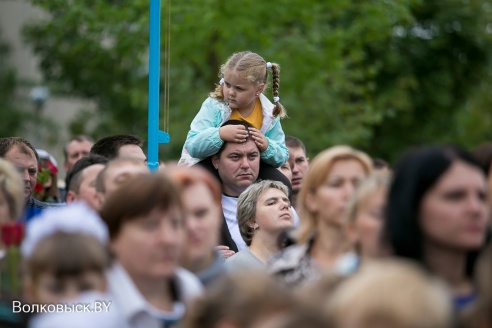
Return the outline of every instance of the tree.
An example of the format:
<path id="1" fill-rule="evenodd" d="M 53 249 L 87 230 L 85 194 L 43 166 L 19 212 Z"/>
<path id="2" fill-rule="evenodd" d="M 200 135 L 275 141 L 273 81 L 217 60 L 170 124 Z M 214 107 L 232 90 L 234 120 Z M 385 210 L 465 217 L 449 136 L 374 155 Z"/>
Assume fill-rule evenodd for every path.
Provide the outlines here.
<path id="1" fill-rule="evenodd" d="M 434 2 L 416 0 L 351 2 L 347 1 L 284 0 L 258 1 L 191 0 L 172 4 L 170 91 L 170 124 L 171 144 L 160 148 L 164 159 L 178 158 L 191 121 L 208 93 L 218 81 L 218 67 L 233 52 L 247 49 L 260 53 L 267 61 L 278 62 L 282 67 L 280 97 L 291 118 L 283 120 L 284 132 L 302 138 L 312 155 L 333 144 L 346 143 L 366 150 L 372 155 L 392 160 L 403 150 L 411 145 L 436 141 L 455 140 L 469 144 L 485 136 L 479 133 L 472 137 L 461 132 L 463 115 L 483 103 L 471 99 L 480 95 L 475 89 L 489 85 L 491 51 L 490 2 L 481 0 Z M 62 0 L 30 0 L 51 14 L 49 20 L 33 23 L 25 28 L 26 39 L 41 58 L 41 68 L 45 77 L 61 91 L 95 100 L 99 105 L 96 128 L 93 132 L 98 137 L 112 133 L 134 133 L 146 136 L 147 84 L 148 0 L 133 0 L 128 2 L 91 0 L 73 3 L 69 6 Z M 78 132 L 88 132 L 87 115 L 81 114 L 72 126 Z M 161 73 L 166 67 L 164 57 Z"/>
<path id="2" fill-rule="evenodd" d="M 0 123 L 0 137 L 14 136 L 18 133 L 25 116 L 21 110 L 16 105 L 16 94 L 17 80 L 15 72 L 8 63 L 10 49 L 7 43 L 2 40 L 1 29 L 0 31 Z"/>

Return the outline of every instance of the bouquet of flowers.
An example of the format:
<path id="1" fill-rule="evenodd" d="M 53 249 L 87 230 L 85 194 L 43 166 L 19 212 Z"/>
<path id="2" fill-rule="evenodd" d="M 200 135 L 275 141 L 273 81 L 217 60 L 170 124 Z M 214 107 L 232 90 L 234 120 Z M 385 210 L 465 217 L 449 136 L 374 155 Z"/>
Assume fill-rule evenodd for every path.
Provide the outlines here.
<path id="1" fill-rule="evenodd" d="M 1 239 L 6 248 L 6 251 L 0 267 L 1 271 L 0 282 L 1 282 L 0 289 L 10 293 L 12 297 L 18 297 L 21 293 L 20 269 L 21 263 L 20 245 L 24 236 L 24 225 L 17 222 L 11 222 L 0 225 Z"/>

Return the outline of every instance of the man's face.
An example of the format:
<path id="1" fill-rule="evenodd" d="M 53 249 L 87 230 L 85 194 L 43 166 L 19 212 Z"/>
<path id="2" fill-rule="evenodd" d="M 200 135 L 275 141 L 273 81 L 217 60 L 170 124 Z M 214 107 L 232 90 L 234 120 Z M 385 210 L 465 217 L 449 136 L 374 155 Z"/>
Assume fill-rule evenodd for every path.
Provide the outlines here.
<path id="1" fill-rule="evenodd" d="M 66 161 L 64 164 L 64 168 L 66 173 L 70 172 L 75 164 L 80 158 L 88 156 L 93 143 L 89 141 L 85 140 L 81 141 L 73 140 L 67 146 L 67 156 Z"/>
<path id="2" fill-rule="evenodd" d="M 228 142 L 220 156 L 215 155 L 212 159 L 213 165 L 218 171 L 218 173 L 222 181 L 223 192 L 230 196 L 239 196 L 245 189 L 256 181 L 259 173 L 260 156 L 260 152 L 254 141 L 250 140 L 244 143 L 236 143 Z"/>
<path id="3" fill-rule="evenodd" d="M 289 157 L 288 161 L 290 165 L 292 173 L 292 181 L 291 179 L 292 190 L 294 194 L 298 194 L 301 188 L 304 176 L 308 170 L 309 166 L 309 158 L 307 158 L 305 153 L 303 149 L 299 147 L 293 148 L 289 148 Z"/>
<path id="4" fill-rule="evenodd" d="M 95 188 L 97 175 L 104 169 L 105 165 L 101 164 L 94 164 L 84 169 L 81 173 L 81 178 L 79 190 L 78 194 L 76 196 L 76 200 L 83 200 L 91 207 L 96 210 L 100 210 L 99 206 L 100 204 L 97 198 L 96 186 Z"/>
<path id="5" fill-rule="evenodd" d="M 11 163 L 17 168 L 21 175 L 22 179 L 24 183 L 24 194 L 26 202 L 31 196 L 36 184 L 37 179 L 38 167 L 38 163 L 36 159 L 35 155 L 32 150 L 28 149 L 29 155 L 21 152 L 20 148 L 16 146 L 10 149 L 5 155 L 5 159 Z"/>
<path id="6" fill-rule="evenodd" d="M 144 153 L 142 149 L 137 145 L 125 145 L 121 147 L 120 148 L 118 152 L 118 157 L 124 157 L 135 158 L 141 160 L 145 163 L 147 160 L 147 158 Z"/>

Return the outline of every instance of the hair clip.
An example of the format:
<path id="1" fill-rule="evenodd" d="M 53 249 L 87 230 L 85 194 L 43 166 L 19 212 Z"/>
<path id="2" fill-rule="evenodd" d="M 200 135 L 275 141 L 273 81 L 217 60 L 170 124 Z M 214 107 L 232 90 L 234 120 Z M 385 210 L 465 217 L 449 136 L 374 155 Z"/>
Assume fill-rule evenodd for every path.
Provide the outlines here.
<path id="1" fill-rule="evenodd" d="M 273 96 L 275 97 L 273 97 L 274 103 L 278 103 L 280 100 L 280 98 L 278 97 Z"/>
<path id="2" fill-rule="evenodd" d="M 224 83 L 224 78 L 221 78 L 219 82 L 220 85 L 223 85 Z"/>
<path id="3" fill-rule="evenodd" d="M 266 65 L 267 69 L 273 68 L 272 67 L 272 63 L 271 62 L 267 62 Z"/>

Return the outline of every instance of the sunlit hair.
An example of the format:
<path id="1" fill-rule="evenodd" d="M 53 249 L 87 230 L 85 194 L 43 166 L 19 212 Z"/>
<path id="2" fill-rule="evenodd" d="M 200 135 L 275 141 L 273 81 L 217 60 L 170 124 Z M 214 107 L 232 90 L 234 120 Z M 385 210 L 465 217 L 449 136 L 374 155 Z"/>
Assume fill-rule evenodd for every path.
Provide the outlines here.
<path id="1" fill-rule="evenodd" d="M 386 171 L 378 171 L 373 173 L 365 180 L 361 183 L 349 199 L 347 206 L 347 216 L 348 220 L 354 222 L 356 219 L 361 206 L 366 202 L 368 198 L 378 191 L 382 190 L 386 192 L 389 187 L 390 181 L 390 173 Z"/>
<path id="2" fill-rule="evenodd" d="M 288 189 L 282 182 L 268 180 L 265 180 L 255 183 L 250 186 L 239 196 L 237 206 L 237 219 L 241 235 L 246 244 L 250 247 L 254 232 L 253 224 L 255 223 L 256 215 L 256 210 L 259 197 L 268 189 L 276 189 L 281 190 L 288 198 Z"/>
<path id="3" fill-rule="evenodd" d="M 0 192 L 4 195 L 9 211 L 9 220 L 15 220 L 20 217 L 25 200 L 23 192 L 24 184 L 20 175 L 12 164 L 5 160 L 0 158 Z"/>
<path id="4" fill-rule="evenodd" d="M 220 208 L 222 207 L 222 197 L 221 188 L 219 183 L 215 177 L 209 172 L 205 169 L 198 166 L 187 167 L 177 166 L 173 166 L 166 169 L 164 174 L 168 174 L 181 190 L 183 190 L 195 185 L 200 184 L 204 184 L 207 188 L 211 194 L 216 206 Z"/>
<path id="5" fill-rule="evenodd" d="M 341 283 L 331 295 L 328 301 L 325 312 L 333 321 L 335 327 L 355 327 L 376 328 L 381 327 L 404 328 L 446 328 L 451 327 L 453 310 L 451 302 L 451 297 L 443 283 L 432 277 L 414 263 L 395 259 L 391 260 L 377 261 L 365 264 L 355 275 Z"/>
<path id="6" fill-rule="evenodd" d="M 300 191 L 298 200 L 299 208 L 298 212 L 301 219 L 300 225 L 296 232 L 296 238 L 299 243 L 307 242 L 314 234 L 318 221 L 317 214 L 312 212 L 306 207 L 307 195 L 314 194 L 319 187 L 324 184 L 335 162 L 341 160 L 348 160 L 352 159 L 358 161 L 363 167 L 366 174 L 369 175 L 372 171 L 373 167 L 371 158 L 365 153 L 350 147 L 341 145 L 329 148 L 319 153 L 310 164 L 309 170 L 303 181 L 303 186 Z"/>
<path id="7" fill-rule="evenodd" d="M 266 88 L 268 81 L 268 70 L 266 66 L 266 62 L 262 57 L 255 53 L 248 51 L 244 51 L 242 52 L 234 53 L 220 68 L 219 78 L 230 72 L 235 72 L 256 86 L 264 82 Z M 279 97 L 280 67 L 277 63 L 272 63 L 272 89 L 274 97 Z M 274 117 L 280 116 L 281 118 L 286 116 L 286 111 L 280 102 L 276 102 L 273 114 Z M 223 85 L 219 84 L 214 91 L 210 93 L 210 97 L 220 100 L 223 100 Z"/>

